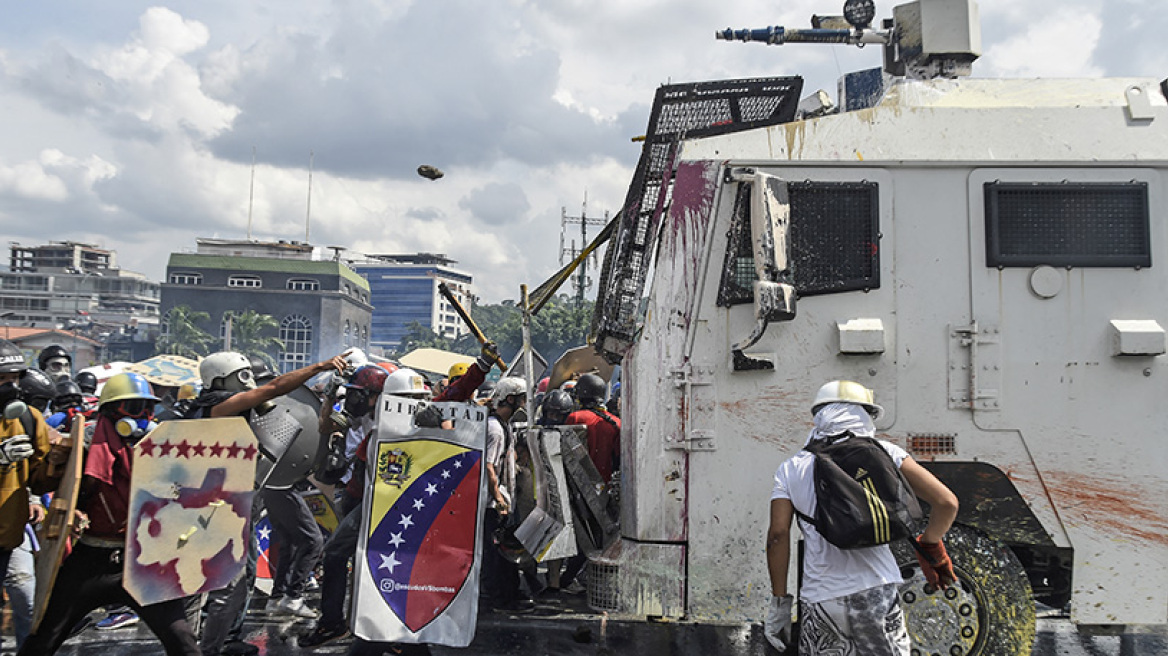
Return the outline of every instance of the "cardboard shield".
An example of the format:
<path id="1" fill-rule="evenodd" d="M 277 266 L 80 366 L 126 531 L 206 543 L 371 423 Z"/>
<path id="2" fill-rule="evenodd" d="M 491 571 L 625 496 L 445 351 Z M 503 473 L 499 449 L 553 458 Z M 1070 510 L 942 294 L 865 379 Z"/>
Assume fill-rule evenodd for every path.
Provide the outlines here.
<path id="1" fill-rule="evenodd" d="M 71 449 L 60 484 L 54 495 L 37 535 L 41 547 L 35 557 L 35 571 L 36 583 L 32 631 L 35 632 L 43 618 L 58 571 L 68 550 L 68 544 L 73 528 L 73 522 L 83 470 L 84 447 L 83 442 L 84 422 L 74 420 L 70 434 Z"/>
<path id="2" fill-rule="evenodd" d="M 246 421 L 239 417 L 166 421 L 135 445 L 122 586 L 141 604 L 147 605 L 223 588 L 239 573 L 245 563 L 257 453 L 256 439 Z"/>
<path id="3" fill-rule="evenodd" d="M 250 423 L 258 441 L 262 458 L 258 461 L 256 471 L 256 484 L 275 489 L 286 489 L 306 478 L 327 453 L 327 442 L 320 439 L 318 424 L 320 401 L 312 391 L 305 387 L 300 387 L 287 395 L 279 397 L 272 401 L 274 408 L 262 415 L 253 416 Z"/>
<path id="4" fill-rule="evenodd" d="M 353 600 L 352 625 L 354 634 L 368 641 L 426 643 L 465 647 L 473 640 L 477 615 L 481 520 L 486 496 L 484 462 L 487 410 L 469 403 L 434 403 L 453 424 L 452 429 L 414 427 L 412 418 L 419 406 L 416 400 L 386 395 L 379 400 L 376 439 L 369 444 L 367 472 L 372 484 L 366 486 L 362 526 L 357 553 Z"/>
<path id="5" fill-rule="evenodd" d="M 567 351 L 554 363 L 547 390 L 558 389 L 564 382 L 588 373 L 595 373 L 607 382 L 611 379 L 614 367 L 598 353 L 592 345 L 585 345 Z"/>

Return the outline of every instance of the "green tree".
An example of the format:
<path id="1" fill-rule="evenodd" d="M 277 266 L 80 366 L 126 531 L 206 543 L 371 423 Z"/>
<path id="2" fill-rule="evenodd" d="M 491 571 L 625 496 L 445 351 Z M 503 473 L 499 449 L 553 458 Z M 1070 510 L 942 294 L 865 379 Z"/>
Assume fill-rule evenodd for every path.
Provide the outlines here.
<path id="1" fill-rule="evenodd" d="M 417 321 L 412 321 L 407 327 L 407 333 L 401 340 L 395 356 L 400 357 L 414 350 L 421 348 L 435 348 L 445 350 L 452 350 L 453 344 L 450 340 L 436 333 L 428 327 Z"/>
<path id="2" fill-rule="evenodd" d="M 198 326 L 209 321 L 209 313 L 192 310 L 189 306 L 179 305 L 170 309 L 163 318 L 164 329 L 162 335 L 156 340 L 156 354 L 172 354 L 192 358 L 197 358 L 208 354 L 217 341 L 214 337 Z"/>
<path id="3" fill-rule="evenodd" d="M 270 315 L 259 313 L 252 309 L 239 314 L 232 313 L 231 349 L 244 355 L 257 357 L 265 362 L 271 371 L 277 371 L 277 364 L 273 353 L 285 350 L 285 343 L 274 335 L 278 332 L 279 325 L 276 319 Z"/>

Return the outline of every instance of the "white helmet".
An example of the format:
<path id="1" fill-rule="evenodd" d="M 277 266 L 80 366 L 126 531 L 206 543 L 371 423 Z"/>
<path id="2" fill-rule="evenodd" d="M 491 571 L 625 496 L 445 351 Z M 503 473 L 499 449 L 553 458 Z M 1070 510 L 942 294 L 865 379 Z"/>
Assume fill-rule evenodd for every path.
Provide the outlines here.
<path id="1" fill-rule="evenodd" d="M 874 392 L 858 383 L 844 380 L 836 380 L 823 385 L 817 393 L 811 409 L 813 416 L 824 405 L 835 402 L 853 403 L 863 406 L 875 420 L 883 414 L 883 408 L 874 403 Z"/>
<path id="2" fill-rule="evenodd" d="M 491 399 L 494 404 L 508 397 L 527 393 L 527 387 L 525 379 L 517 377 L 504 377 L 498 381 L 492 393 Z"/>
<path id="3" fill-rule="evenodd" d="M 413 396 L 429 398 L 430 393 L 425 384 L 425 379 L 412 369 L 401 368 L 389 374 L 384 383 L 382 393 L 406 396 Z"/>
<path id="4" fill-rule="evenodd" d="M 199 371 L 204 388 L 209 389 L 221 389 L 221 384 L 217 387 L 215 383 L 217 379 L 224 379 L 234 373 L 243 369 L 250 369 L 251 364 L 247 357 L 237 352 L 221 351 L 208 356 L 200 362 Z"/>

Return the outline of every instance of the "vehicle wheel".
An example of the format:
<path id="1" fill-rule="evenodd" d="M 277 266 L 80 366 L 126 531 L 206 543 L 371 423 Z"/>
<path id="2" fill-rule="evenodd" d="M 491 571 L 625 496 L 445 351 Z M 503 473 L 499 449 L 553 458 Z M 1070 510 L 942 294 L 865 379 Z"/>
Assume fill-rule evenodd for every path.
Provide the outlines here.
<path id="1" fill-rule="evenodd" d="M 906 583 L 900 587 L 900 598 L 912 644 L 911 655 L 919 656 L 1030 656 L 1036 629 L 1036 611 L 1028 578 L 1019 560 L 1008 547 L 973 528 L 954 524 L 946 536 L 945 545 L 960 583 L 942 591 L 928 584 L 922 574 L 913 548 L 905 540 L 891 546 Z"/>

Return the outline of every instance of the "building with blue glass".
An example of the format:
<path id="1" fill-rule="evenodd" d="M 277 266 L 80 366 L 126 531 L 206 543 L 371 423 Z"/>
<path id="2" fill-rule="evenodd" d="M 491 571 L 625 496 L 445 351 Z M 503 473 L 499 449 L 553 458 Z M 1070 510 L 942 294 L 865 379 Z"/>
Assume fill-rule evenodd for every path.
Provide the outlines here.
<path id="1" fill-rule="evenodd" d="M 418 253 L 414 254 L 368 254 L 364 259 L 350 261 L 349 265 L 368 281 L 373 312 L 370 328 L 369 347 L 374 354 L 396 351 L 414 321 L 445 337 L 453 340 L 469 331 L 438 290 L 438 284 L 445 282 L 461 305 L 469 311 L 472 298 L 472 276 L 453 267 L 456 262 L 442 254 Z"/>

